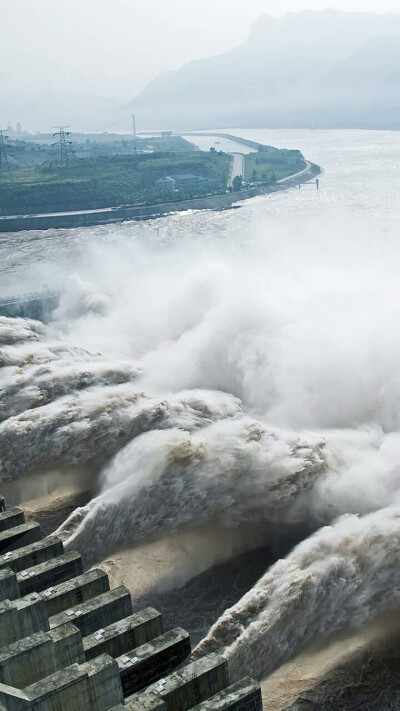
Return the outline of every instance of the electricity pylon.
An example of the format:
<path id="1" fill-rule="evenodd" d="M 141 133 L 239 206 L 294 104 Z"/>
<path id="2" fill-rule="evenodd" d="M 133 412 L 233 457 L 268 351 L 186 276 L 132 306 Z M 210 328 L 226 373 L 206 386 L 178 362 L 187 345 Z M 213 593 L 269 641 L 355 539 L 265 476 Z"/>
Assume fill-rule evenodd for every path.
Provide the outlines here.
<path id="1" fill-rule="evenodd" d="M 12 180 L 11 169 L 8 161 L 8 157 L 6 141 L 9 137 L 5 134 L 4 130 L 0 130 L 0 174 L 7 173 L 9 178 Z"/>
<path id="2" fill-rule="evenodd" d="M 61 168 L 66 168 L 68 165 L 69 159 L 73 151 L 72 148 L 73 143 L 70 139 L 71 133 L 65 130 L 69 127 L 67 126 L 59 126 L 57 132 L 53 134 L 54 139 L 58 135 L 58 139 L 54 144 L 53 142 L 53 147 L 57 147 L 58 152 L 59 156 L 59 163 Z"/>

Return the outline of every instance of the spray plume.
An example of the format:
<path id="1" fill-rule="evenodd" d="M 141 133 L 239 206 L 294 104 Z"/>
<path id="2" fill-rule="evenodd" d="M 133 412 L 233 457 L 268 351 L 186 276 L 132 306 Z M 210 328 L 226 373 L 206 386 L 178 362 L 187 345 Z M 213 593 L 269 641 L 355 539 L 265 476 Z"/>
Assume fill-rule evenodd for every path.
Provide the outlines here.
<path id="1" fill-rule="evenodd" d="M 195 654 L 217 649 L 228 657 L 234 677 L 244 670 L 262 677 L 316 636 L 330 635 L 347 625 L 355 627 L 397 601 L 399 516 L 400 494 L 400 396 L 398 314 L 398 277 L 393 254 L 398 254 L 397 240 L 386 234 L 386 253 L 358 227 L 343 244 L 340 225 L 327 221 L 286 231 L 271 225 L 249 246 L 223 240 L 155 251 L 126 240 L 93 250 L 82 278 L 72 278 L 53 323 L 46 327 L 27 320 L 0 319 L 0 408 L 0 482 L 22 477 L 39 468 L 99 465 L 98 495 L 71 516 L 58 531 L 69 547 L 77 547 L 93 562 L 103 555 L 193 527 L 215 526 L 236 532 L 250 523 L 269 538 L 296 524 L 318 531 L 267 572 L 254 589 L 220 619 Z"/>

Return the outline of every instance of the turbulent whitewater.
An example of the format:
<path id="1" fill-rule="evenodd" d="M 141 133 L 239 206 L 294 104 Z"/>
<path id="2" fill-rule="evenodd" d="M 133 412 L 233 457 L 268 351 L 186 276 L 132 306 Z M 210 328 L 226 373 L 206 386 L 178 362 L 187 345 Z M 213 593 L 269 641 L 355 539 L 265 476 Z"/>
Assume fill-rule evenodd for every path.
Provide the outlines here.
<path id="1" fill-rule="evenodd" d="M 257 200 L 227 214 L 179 215 L 144 226 L 107 227 L 94 231 L 83 260 L 70 257 L 56 268 L 65 274 L 65 292 L 51 323 L 45 326 L 29 320 L 0 318 L 0 483 L 27 480 L 38 473 L 67 472 L 72 466 L 95 473 L 90 503 L 75 510 L 57 531 L 69 548 L 79 549 L 90 564 L 119 551 L 191 531 L 216 531 L 215 560 L 226 555 L 217 544 L 220 531 L 241 541 L 241 551 L 278 540 L 294 531 L 303 539 L 287 557 L 275 563 L 249 592 L 217 621 L 194 655 L 216 650 L 228 657 L 233 677 L 247 672 L 261 679 L 309 643 L 345 630 L 358 629 L 376 616 L 399 605 L 400 561 L 400 357 L 398 262 L 400 255 L 398 217 L 390 214 L 385 190 L 349 186 L 346 204 L 338 207 L 346 175 L 343 171 L 341 184 L 328 185 L 326 196 L 305 190 Z M 214 550 L 206 560 L 194 560 L 189 573 L 212 563 Z M 85 240 L 90 231 L 70 231 L 71 240 Z M 327 156 L 315 155 L 306 154 L 326 166 Z M 347 144 L 342 146 L 342 161 L 346 161 Z M 48 255 L 49 241 L 43 238 L 43 248 Z"/>

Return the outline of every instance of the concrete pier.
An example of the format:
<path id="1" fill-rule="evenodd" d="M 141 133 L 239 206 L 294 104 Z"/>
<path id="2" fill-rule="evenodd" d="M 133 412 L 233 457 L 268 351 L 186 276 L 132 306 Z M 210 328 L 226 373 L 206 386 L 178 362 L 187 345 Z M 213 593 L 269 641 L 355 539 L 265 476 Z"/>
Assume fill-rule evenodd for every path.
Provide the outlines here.
<path id="1" fill-rule="evenodd" d="M 0 570 L 7 567 L 17 573 L 56 557 L 62 555 L 64 551 L 63 545 L 61 541 L 55 537 L 49 537 L 27 545 L 22 544 L 22 547 L 12 550 L 8 550 L 2 555 L 0 555 Z"/>
<path id="2" fill-rule="evenodd" d="M 7 600 L 5 599 L 12 600 L 17 599 L 20 595 L 20 593 L 16 574 L 12 570 L 8 568 L 4 568 L 3 570 L 0 570 L 0 601 Z"/>
<path id="3" fill-rule="evenodd" d="M 71 624 L 46 632 L 39 632 L 0 649 L 0 683 L 23 688 L 73 663 L 85 661 L 81 633 Z"/>
<path id="4" fill-rule="evenodd" d="M 53 536 L 42 541 L 39 524 L 26 522 L 22 510 L 5 507 L 4 499 L 0 500 L 0 711 L 191 711 L 261 711 L 260 685 L 248 678 L 230 688 L 226 660 L 214 653 L 192 663 L 186 663 L 191 650 L 189 633 L 179 627 L 165 632 L 161 613 L 153 608 L 147 608 L 133 614 L 130 593 L 123 585 L 111 590 L 107 575 L 98 568 L 83 573 L 81 555 L 73 550 L 65 554 L 62 542 Z"/>
<path id="5" fill-rule="evenodd" d="M 154 682 L 166 676 L 188 657 L 191 651 L 190 636 L 186 631 L 180 628 L 176 628 L 135 649 L 131 653 L 120 656 L 117 661 L 119 667 L 124 696 L 128 696 L 147 687 Z"/>
<path id="6" fill-rule="evenodd" d="M 140 645 L 162 635 L 164 631 L 163 627 L 162 616 L 158 611 L 153 608 L 148 608 L 136 613 L 106 627 L 99 632 L 98 630 L 85 638 L 84 643 L 85 655 L 87 660 L 91 659 L 103 653 L 107 653 L 116 658 L 125 653 L 134 649 Z"/>
<path id="7" fill-rule="evenodd" d="M 83 569 L 81 557 L 78 553 L 72 551 L 33 567 L 24 570 L 17 574 L 18 583 L 21 597 L 32 592 L 40 592 L 50 587 L 71 579 L 83 573 Z"/>
<path id="8" fill-rule="evenodd" d="M 6 530 L 0 533 L 0 555 L 9 552 L 26 545 L 39 541 L 41 538 L 40 525 L 31 521 L 30 523 L 25 523 Z"/>
<path id="9" fill-rule="evenodd" d="M 252 679 L 248 677 L 223 690 L 209 699 L 194 707 L 192 711 L 263 711 L 262 700 L 260 685 Z"/>
<path id="10" fill-rule="evenodd" d="M 25 516 L 22 510 L 14 507 L 4 510 L 0 514 L 0 532 L 2 532 L 9 529 L 22 524 L 25 523 Z"/>
<path id="11" fill-rule="evenodd" d="M 62 612 L 72 608 L 96 597 L 110 590 L 108 578 L 104 571 L 95 569 L 54 587 L 50 587 L 41 594 L 42 599 L 45 600 L 48 616 L 52 617 Z"/>
<path id="12" fill-rule="evenodd" d="M 50 628 L 55 628 L 67 622 L 73 622 L 80 630 L 84 637 L 96 631 L 106 627 L 113 622 L 120 620 L 128 616 L 132 613 L 132 605 L 129 591 L 125 587 L 122 586 L 100 595 L 84 603 L 75 606 L 50 618 Z"/>
<path id="13" fill-rule="evenodd" d="M 0 684 L 0 702 L 11 711 L 21 711 L 25 709 L 34 709 L 34 711 L 57 711 L 61 709 L 79 711 L 87 711 L 94 709 L 101 711 L 106 711 L 113 708 L 122 701 L 122 696 L 117 666 L 115 660 L 104 655 L 91 662 L 71 665 L 49 676 L 26 687 L 22 690 L 17 690 L 13 687 Z"/>
<path id="14" fill-rule="evenodd" d="M 36 632 L 49 629 L 49 622 L 45 604 L 37 594 L 24 598 L 11 601 L 7 599 L 0 604 L 0 645 L 4 646 L 21 639 L 27 637 Z"/>
<path id="15" fill-rule="evenodd" d="M 227 663 L 224 658 L 216 654 L 210 654 L 197 661 L 187 665 L 171 674 L 164 679 L 150 686 L 149 690 L 157 693 L 164 702 L 166 707 L 166 711 L 187 711 L 227 687 L 229 681 Z"/>

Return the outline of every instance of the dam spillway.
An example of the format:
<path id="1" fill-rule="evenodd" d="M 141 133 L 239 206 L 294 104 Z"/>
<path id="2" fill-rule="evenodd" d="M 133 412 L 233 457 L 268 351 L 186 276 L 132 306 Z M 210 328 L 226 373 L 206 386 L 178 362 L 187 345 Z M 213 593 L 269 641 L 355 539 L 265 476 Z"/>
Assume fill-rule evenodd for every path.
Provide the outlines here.
<path id="1" fill-rule="evenodd" d="M 62 292 L 55 290 L 44 290 L 44 291 L 18 295 L 10 297 L 0 298 L 0 316 L 12 318 L 28 318 L 40 321 L 46 323 L 50 320 L 53 312 L 58 306 Z"/>
<path id="2" fill-rule="evenodd" d="M 193 662 L 190 658 L 191 647 L 189 634 L 179 627 L 165 632 L 161 613 L 151 607 L 132 614 L 131 593 L 123 586 L 111 589 L 107 575 L 100 568 L 84 572 L 80 555 L 72 550 L 65 554 L 62 542 L 53 535 L 43 539 L 39 524 L 25 520 L 24 511 L 15 507 L 7 507 L 4 498 L 0 498 L 0 710 L 11 711 L 87 711 L 124 711 L 262 711 L 261 689 L 258 683 L 248 677 L 230 686 L 227 662 L 220 654 L 209 654 Z"/>

